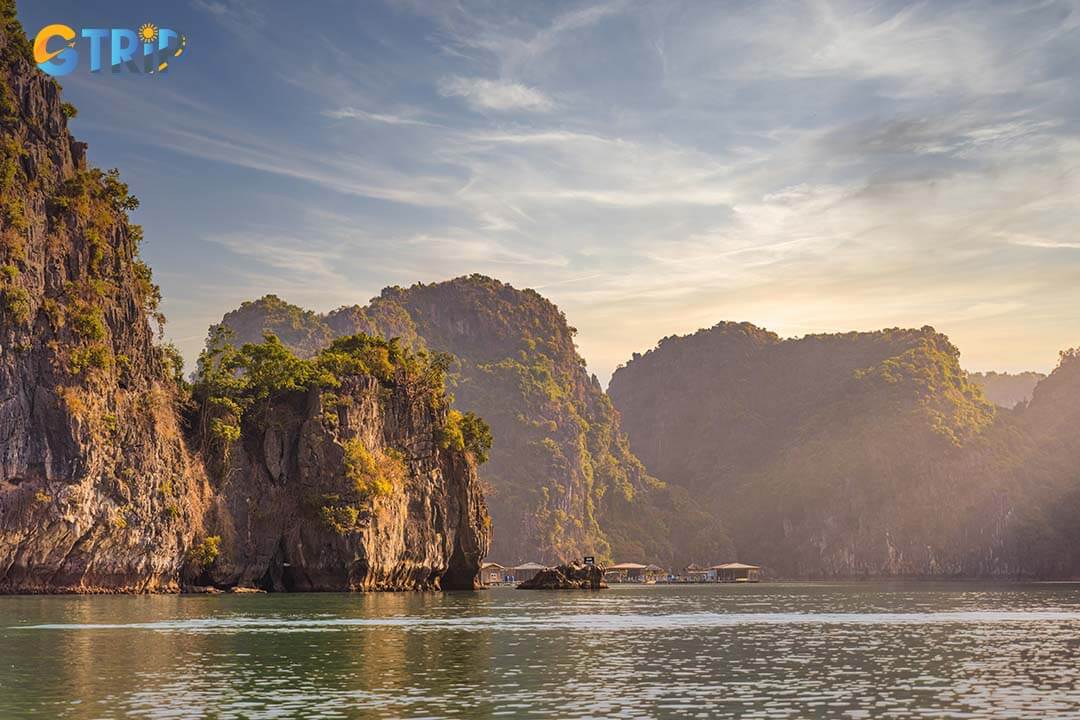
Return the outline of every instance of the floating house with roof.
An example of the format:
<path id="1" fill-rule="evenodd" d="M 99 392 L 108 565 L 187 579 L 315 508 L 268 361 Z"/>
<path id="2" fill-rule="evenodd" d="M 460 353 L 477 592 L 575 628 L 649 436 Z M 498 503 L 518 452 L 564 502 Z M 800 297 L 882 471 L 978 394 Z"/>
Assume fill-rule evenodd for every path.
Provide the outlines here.
<path id="1" fill-rule="evenodd" d="M 641 583 L 648 582 L 651 578 L 654 583 L 657 575 L 650 572 L 650 567 L 657 567 L 638 563 L 628 562 L 611 565 L 605 569 L 605 580 L 618 583 Z M 655 569 L 663 572 L 659 567 Z"/>
<path id="2" fill-rule="evenodd" d="M 716 573 L 716 581 L 730 583 L 735 582 L 739 582 L 743 583 L 747 582 L 754 583 L 760 581 L 760 566 L 745 564 L 736 562 L 732 562 L 714 566 L 710 569 Z"/>
<path id="3" fill-rule="evenodd" d="M 687 566 L 679 577 L 679 581 L 693 583 L 714 582 L 716 579 L 716 574 L 714 570 L 692 563 Z"/>
<path id="4" fill-rule="evenodd" d="M 512 582 L 511 569 L 494 562 L 486 562 L 481 565 L 480 578 L 481 584 L 485 586 L 492 586 Z"/>
<path id="5" fill-rule="evenodd" d="M 511 568 L 513 575 L 513 582 L 520 583 L 529 581 L 540 571 L 547 569 L 547 566 L 532 562 L 527 562 Z"/>
<path id="6" fill-rule="evenodd" d="M 612 565 L 605 569 L 605 580 L 615 583 L 637 583 L 652 584 L 670 581 L 671 577 L 667 569 L 655 564 L 646 564 L 627 562 Z"/>

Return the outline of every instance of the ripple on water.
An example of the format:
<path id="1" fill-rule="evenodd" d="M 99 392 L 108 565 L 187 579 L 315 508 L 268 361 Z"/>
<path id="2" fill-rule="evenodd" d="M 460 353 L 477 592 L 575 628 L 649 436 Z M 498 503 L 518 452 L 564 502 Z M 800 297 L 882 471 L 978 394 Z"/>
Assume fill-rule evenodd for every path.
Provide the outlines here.
<path id="1" fill-rule="evenodd" d="M 51 623 L 11 626 L 9 630 L 144 630 L 164 632 L 288 632 L 342 629 L 353 627 L 391 627 L 409 631 L 452 629 L 471 631 L 512 630 L 544 631 L 591 630 L 599 631 L 676 630 L 691 626 L 701 629 L 751 625 L 909 625 L 1080 622 L 1080 611 L 975 611 L 968 612 L 872 613 L 685 613 L 662 615 L 640 614 L 577 614 L 569 617 L 554 614 L 441 618 L 384 617 L 378 618 L 281 618 L 244 616 L 133 623 Z"/>
<path id="2" fill-rule="evenodd" d="M 406 717 L 679 717 L 800 718 L 943 717 L 1080 718 L 1080 678 L 1075 660 L 1080 636 L 1080 595 L 1074 586 L 765 586 L 753 588 L 620 588 L 604 594 L 490 592 L 478 594 L 221 598 L 211 600 L 145 598 L 3 599 L 0 603 L 0 716 L 96 717 L 100 716 L 245 718 L 377 716 Z"/>

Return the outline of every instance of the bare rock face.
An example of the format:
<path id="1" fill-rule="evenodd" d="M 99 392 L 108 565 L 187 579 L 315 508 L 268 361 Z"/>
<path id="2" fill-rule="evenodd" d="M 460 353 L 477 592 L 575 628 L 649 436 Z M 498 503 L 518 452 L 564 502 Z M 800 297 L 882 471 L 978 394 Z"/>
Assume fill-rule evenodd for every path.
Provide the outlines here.
<path id="1" fill-rule="evenodd" d="M 285 590 L 473 588 L 491 530 L 472 459 L 461 449 L 444 448 L 433 439 L 447 421 L 446 403 L 435 395 L 415 396 L 407 385 L 357 374 L 346 379 L 331 407 L 319 390 L 270 397 L 245 424 L 242 439 L 217 456 L 192 443 L 189 419 L 206 413 L 196 407 L 180 412 L 190 402 L 174 354 L 153 341 L 159 291 L 137 253 L 142 229 L 129 223 L 127 213 L 138 204 L 116 174 L 86 167 L 83 147 L 66 129 L 74 108 L 61 102 L 58 85 L 35 68 L 11 0 L 0 0 L 0 592 L 154 592 L 198 587 Z M 379 480 L 370 488 L 362 486 L 374 472 Z"/>
<path id="2" fill-rule="evenodd" d="M 154 345 L 150 319 L 156 312 L 157 290 L 136 253 L 141 231 L 126 220 L 135 202 L 117 176 L 85 167 L 84 147 L 69 135 L 57 85 L 32 66 L 10 2 L 0 2 L 4 25 L 0 29 L 0 592 L 174 590 L 184 552 L 199 528 L 205 485 L 184 446 L 174 406 L 176 395 L 162 350 Z"/>
<path id="3" fill-rule="evenodd" d="M 573 589 L 594 590 L 604 589 L 608 587 L 603 578 L 604 572 L 600 566 L 572 563 L 543 570 L 537 573 L 533 578 L 518 585 L 517 589 L 538 590 L 569 590 Z"/>
<path id="4" fill-rule="evenodd" d="M 276 398 L 264 412 L 245 418 L 242 438 L 232 445 L 216 488 L 215 507 L 208 517 L 208 534 L 222 538 L 215 560 L 189 571 L 192 584 L 297 591 L 421 589 L 475 589 L 480 564 L 487 549 L 489 525 L 474 466 L 462 453 L 441 447 L 435 440 L 447 413 L 428 394 L 412 392 L 404 381 L 388 388 L 368 374 L 349 378 L 330 398 L 317 388 Z"/>

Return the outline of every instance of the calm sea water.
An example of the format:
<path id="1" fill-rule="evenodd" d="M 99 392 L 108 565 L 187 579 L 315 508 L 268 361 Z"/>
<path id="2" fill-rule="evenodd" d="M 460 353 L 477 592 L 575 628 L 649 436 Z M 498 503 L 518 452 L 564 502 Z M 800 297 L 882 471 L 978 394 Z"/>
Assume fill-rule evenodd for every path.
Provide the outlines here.
<path id="1" fill-rule="evenodd" d="M 0 717 L 98 718 L 459 717 L 1020 718 L 1080 718 L 1080 585 L 863 584 L 619 587 L 598 593 L 498 590 L 476 593 L 329 595 L 90 597 L 0 597 Z"/>

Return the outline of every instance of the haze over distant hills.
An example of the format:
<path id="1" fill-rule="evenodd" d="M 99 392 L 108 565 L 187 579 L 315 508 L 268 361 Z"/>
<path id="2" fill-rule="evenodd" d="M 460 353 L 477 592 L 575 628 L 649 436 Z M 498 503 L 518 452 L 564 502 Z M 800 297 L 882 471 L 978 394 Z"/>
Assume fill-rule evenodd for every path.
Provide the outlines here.
<path id="1" fill-rule="evenodd" d="M 542 296 L 480 275 L 440 283 L 387 289 L 366 307 L 351 306 L 320 316 L 270 296 L 245 304 L 222 321 L 236 332 L 235 342 L 256 342 L 269 330 L 302 353 L 312 353 L 336 336 L 360 331 L 396 336 L 413 347 L 451 352 L 459 359 L 450 380 L 458 408 L 477 411 L 491 423 L 495 440 L 491 462 L 482 469 L 496 530 L 492 557 L 505 561 L 565 558 L 585 554 L 670 564 L 740 557 L 786 575 L 935 574 L 1069 574 L 1076 559 L 1051 539 L 1070 532 L 1058 513 L 1072 491 L 1068 471 L 1075 449 L 1067 436 L 1059 444 L 1042 408 L 1074 391 L 1067 379 L 1080 373 L 1070 358 L 1033 393 L 1032 376 L 969 375 L 960 368 L 958 349 L 931 328 L 809 336 L 789 341 L 749 324 L 724 323 L 685 337 L 671 337 L 616 372 L 607 395 L 586 372 L 563 314 Z M 1013 399 L 994 383 L 1006 379 L 1037 399 L 1016 410 L 996 407 L 981 389 L 986 384 L 1002 406 Z"/>
<path id="2" fill-rule="evenodd" d="M 749 324 L 723 323 L 688 336 L 664 338 L 655 349 L 634 358 L 614 374 L 609 391 L 635 451 L 651 473 L 687 490 L 724 523 L 742 559 L 762 563 L 784 574 L 800 576 L 883 574 L 1009 575 L 1027 573 L 1069 576 L 1079 571 L 1075 523 L 1070 518 L 1080 490 L 1080 437 L 1071 423 L 1080 420 L 1080 362 L 1075 352 L 1063 353 L 1060 367 L 1036 387 L 1030 404 L 1014 410 L 996 409 L 959 365 L 959 350 L 932 328 L 812 336 L 787 340 Z"/>
<path id="3" fill-rule="evenodd" d="M 1036 386 L 1046 378 L 1046 374 L 1035 372 L 1010 373 L 989 371 L 969 374 L 969 379 L 974 383 L 980 386 L 988 399 L 995 404 L 1002 407 L 1012 408 L 1031 399 Z"/>
<path id="4" fill-rule="evenodd" d="M 387 288 L 366 306 L 351 305 L 320 316 L 269 294 L 225 315 L 190 384 L 183 379 L 177 351 L 154 338 L 161 294 L 138 250 L 144 232 L 128 218 L 138 203 L 118 174 L 93 168 L 67 126 L 76 109 L 61 101 L 60 86 L 37 70 L 10 0 L 0 4 L 0 591 L 173 591 L 185 584 L 316 590 L 472 587 L 495 523 L 490 557 L 506 562 L 563 560 L 586 555 L 676 566 L 742 558 L 786 577 L 917 575 L 1077 577 L 1080 569 L 1080 350 L 1065 350 L 1052 374 L 965 373 L 953 342 L 930 327 L 783 338 L 751 324 L 724 322 L 689 335 L 667 338 L 614 373 L 608 393 L 588 372 L 564 313 L 539 293 L 476 274 L 437 283 Z"/>

